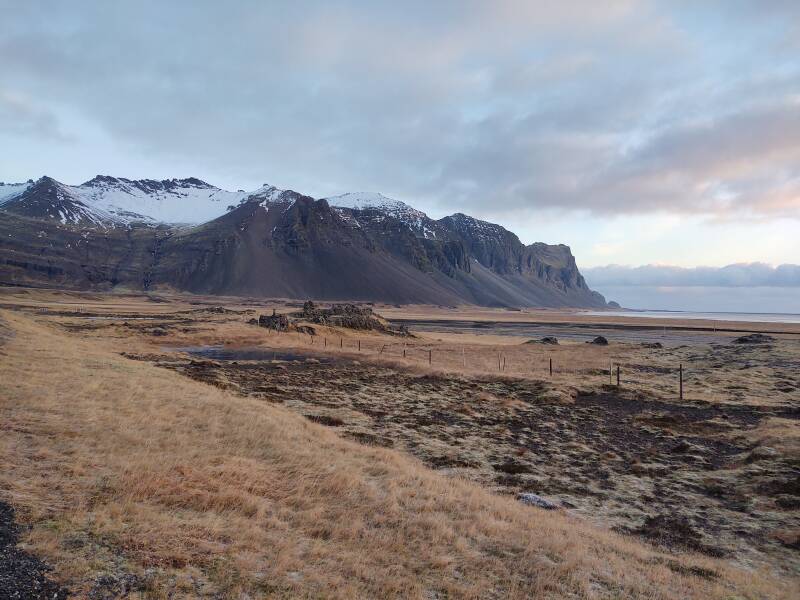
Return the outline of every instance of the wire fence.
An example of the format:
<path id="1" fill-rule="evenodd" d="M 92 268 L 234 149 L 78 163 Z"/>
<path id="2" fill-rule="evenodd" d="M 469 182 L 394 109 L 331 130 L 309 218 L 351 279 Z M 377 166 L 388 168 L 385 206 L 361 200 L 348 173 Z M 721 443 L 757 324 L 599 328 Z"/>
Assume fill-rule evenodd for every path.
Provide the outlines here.
<path id="1" fill-rule="evenodd" d="M 671 366 L 643 361 L 632 362 L 631 358 L 612 346 L 602 346 L 574 344 L 549 346 L 540 344 L 501 345 L 497 346 L 481 344 L 465 345 L 403 341 L 389 342 L 358 338 L 309 335 L 307 343 L 318 351 L 362 355 L 414 366 L 475 374 L 555 380 L 576 385 L 587 383 L 623 388 L 628 385 L 656 384 L 663 389 L 674 389 L 674 395 L 682 399 L 687 382 L 687 372 L 683 363 L 678 362 Z"/>

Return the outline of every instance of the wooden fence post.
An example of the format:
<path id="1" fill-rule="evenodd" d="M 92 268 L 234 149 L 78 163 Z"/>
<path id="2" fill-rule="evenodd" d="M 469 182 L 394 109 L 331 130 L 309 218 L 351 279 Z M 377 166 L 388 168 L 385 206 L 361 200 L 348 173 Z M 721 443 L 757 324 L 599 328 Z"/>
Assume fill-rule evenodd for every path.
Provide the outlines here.
<path id="1" fill-rule="evenodd" d="M 679 396 L 680 400 L 683 400 L 683 370 L 682 363 L 680 363 L 679 366 Z"/>
<path id="2" fill-rule="evenodd" d="M 358 350 L 360 353 L 361 349 L 361 340 L 358 340 Z"/>
<path id="3" fill-rule="evenodd" d="M 551 357 L 549 360 L 549 371 L 551 377 L 553 373 L 553 368 L 552 359 Z"/>
<path id="4" fill-rule="evenodd" d="M 616 384 L 618 388 L 620 385 L 620 367 L 621 366 L 617 365 L 616 370 L 616 380 L 617 378 Z"/>
<path id="5" fill-rule="evenodd" d="M 432 363 L 432 351 L 433 350 L 429 349 L 429 365 L 433 364 Z"/>

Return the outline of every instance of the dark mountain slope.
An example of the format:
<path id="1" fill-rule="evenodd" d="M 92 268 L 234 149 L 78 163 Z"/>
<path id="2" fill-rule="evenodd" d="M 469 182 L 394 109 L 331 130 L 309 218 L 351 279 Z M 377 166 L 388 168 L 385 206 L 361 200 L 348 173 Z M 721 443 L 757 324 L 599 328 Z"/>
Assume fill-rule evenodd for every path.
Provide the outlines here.
<path id="1" fill-rule="evenodd" d="M 587 289 L 578 273 L 568 248 L 542 245 L 528 249 L 518 242 L 517 256 L 507 259 L 506 272 L 499 272 L 471 258 L 464 242 L 440 229 L 438 238 L 425 238 L 414 234 L 398 219 L 391 217 L 377 219 L 367 211 L 350 211 L 362 226 L 354 227 L 324 200 L 317 201 L 296 194 L 271 203 L 248 202 L 213 222 L 168 238 L 161 249 L 164 256 L 154 271 L 154 281 L 201 293 L 224 293 L 329 299 L 381 300 L 400 303 L 415 302 L 444 304 L 473 303 L 491 305 L 604 306 L 603 298 Z"/>
<path id="2" fill-rule="evenodd" d="M 402 203 L 391 201 L 385 206 L 340 207 L 290 191 L 265 186 L 255 193 L 231 193 L 191 180 L 175 180 L 167 193 L 164 182 L 133 182 L 113 178 L 75 188 L 44 177 L 0 207 L 0 283 L 46 285 L 83 288 L 178 289 L 197 293 L 255 295 L 330 300 L 370 300 L 400 303 L 473 304 L 507 306 L 606 306 L 603 297 L 587 288 L 568 246 L 539 244 L 525 246 L 515 235 L 499 226 L 459 214 L 436 221 Z M 179 226 L 155 222 L 120 221 L 120 204 L 137 208 L 138 196 L 155 190 L 143 200 L 151 214 L 169 202 L 193 202 L 194 194 L 210 194 L 206 209 L 223 200 L 242 198 L 219 217 L 196 226 Z M 94 187 L 110 188 L 114 202 L 98 201 Z M 131 200 L 124 191 L 137 195 Z"/>
<path id="3" fill-rule="evenodd" d="M 217 293 L 324 299 L 383 300 L 395 302 L 428 302 L 454 304 L 460 302 L 458 295 L 432 282 L 426 273 L 387 252 L 361 229 L 343 226 L 342 220 L 325 202 L 298 195 L 294 200 L 273 202 L 265 206 L 258 202 L 247 202 L 230 213 L 200 227 L 171 237 L 162 248 L 163 255 L 154 272 L 154 284 L 162 283 L 199 293 Z"/>
<path id="4" fill-rule="evenodd" d="M 128 228 L 100 229 L 66 225 L 52 219 L 34 219 L 0 211 L 0 283 L 18 285 L 41 285 L 85 289 L 90 288 L 107 289 L 117 286 L 143 290 L 147 274 L 152 270 L 154 251 L 161 241 L 172 233 L 169 228 Z"/>

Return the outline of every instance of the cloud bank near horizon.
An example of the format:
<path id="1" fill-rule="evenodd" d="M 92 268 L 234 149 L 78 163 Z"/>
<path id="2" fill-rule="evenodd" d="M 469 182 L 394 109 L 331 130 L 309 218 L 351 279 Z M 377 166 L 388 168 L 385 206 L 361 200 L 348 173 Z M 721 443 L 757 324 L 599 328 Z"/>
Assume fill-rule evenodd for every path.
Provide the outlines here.
<path id="1" fill-rule="evenodd" d="M 800 314 L 800 264 L 785 264 L 774 266 L 762 263 L 743 263 L 717 267 L 705 267 L 685 268 L 672 266 L 646 265 L 637 267 L 614 265 L 581 269 L 588 284 L 605 295 L 610 300 L 615 300 L 626 308 L 712 312 L 787 313 Z"/>
<path id="2" fill-rule="evenodd" d="M 610 265 L 581 269 L 589 284 L 596 286 L 635 287 L 645 286 L 664 287 L 795 287 L 800 288 L 800 264 L 785 264 L 774 266 L 763 263 L 742 263 L 729 265 L 722 267 L 695 267 L 691 268 L 660 265 L 627 266 L 617 265 Z M 798 304 L 800 309 L 800 290 L 798 290 Z"/>

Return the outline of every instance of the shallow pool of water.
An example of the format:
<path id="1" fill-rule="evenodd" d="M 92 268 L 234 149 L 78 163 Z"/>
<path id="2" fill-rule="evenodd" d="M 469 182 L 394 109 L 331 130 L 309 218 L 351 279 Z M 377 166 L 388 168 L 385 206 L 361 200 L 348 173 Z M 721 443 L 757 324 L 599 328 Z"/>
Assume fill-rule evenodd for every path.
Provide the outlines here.
<path id="1" fill-rule="evenodd" d="M 194 356 L 216 361 L 270 361 L 274 360 L 287 362 L 296 361 L 303 362 L 311 358 L 321 363 L 331 362 L 332 358 L 323 356 L 313 356 L 297 352 L 256 347 L 235 348 L 208 345 L 204 346 L 177 347 L 164 348 L 164 350 L 175 352 L 183 352 Z"/>

